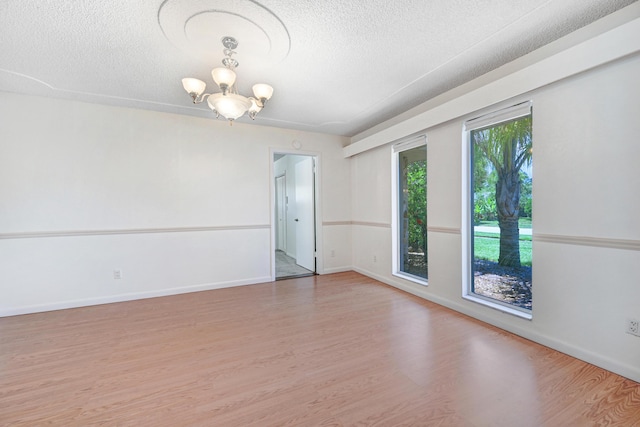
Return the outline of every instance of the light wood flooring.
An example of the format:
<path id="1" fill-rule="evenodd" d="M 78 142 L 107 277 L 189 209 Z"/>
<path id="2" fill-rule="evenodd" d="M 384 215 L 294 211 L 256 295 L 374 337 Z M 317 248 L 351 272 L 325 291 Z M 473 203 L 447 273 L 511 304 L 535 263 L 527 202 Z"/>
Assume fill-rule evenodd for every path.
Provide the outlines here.
<path id="1" fill-rule="evenodd" d="M 392 288 L 352 272 L 279 281 L 271 283 L 0 319 L 0 426 L 65 426 L 397 426 L 640 426 L 640 384 Z"/>

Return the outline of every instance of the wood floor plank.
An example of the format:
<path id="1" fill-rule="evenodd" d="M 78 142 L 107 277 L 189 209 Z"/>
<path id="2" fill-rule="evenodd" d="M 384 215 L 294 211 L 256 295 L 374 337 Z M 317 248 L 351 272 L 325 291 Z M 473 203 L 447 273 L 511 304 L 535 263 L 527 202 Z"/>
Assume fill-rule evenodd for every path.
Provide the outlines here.
<path id="1" fill-rule="evenodd" d="M 640 384 L 385 285 L 357 273 L 349 272 L 248 286 L 0 319 L 0 426 L 58 425 L 63 426 L 344 426 L 359 425 L 396 426 L 574 426 L 593 425 L 640 426 Z"/>

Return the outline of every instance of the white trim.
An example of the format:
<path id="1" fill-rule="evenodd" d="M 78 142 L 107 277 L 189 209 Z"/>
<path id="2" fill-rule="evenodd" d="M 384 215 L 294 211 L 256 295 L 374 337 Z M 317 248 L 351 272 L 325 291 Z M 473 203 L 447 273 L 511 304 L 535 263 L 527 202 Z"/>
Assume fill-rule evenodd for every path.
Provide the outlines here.
<path id="1" fill-rule="evenodd" d="M 471 263 L 473 259 L 473 255 L 471 252 L 471 242 L 473 230 L 472 225 L 470 191 L 472 189 L 470 159 L 471 161 L 470 144 L 470 132 L 465 131 L 463 127 L 461 134 L 462 153 L 461 158 L 462 163 L 461 172 L 462 177 L 461 180 L 462 185 L 461 192 L 461 207 L 462 211 L 461 216 L 461 280 L 460 284 L 461 288 L 461 294 L 464 298 L 470 288 L 470 282 L 473 272 L 472 273 Z"/>
<path id="2" fill-rule="evenodd" d="M 369 130 L 351 138 L 352 143 L 343 149 L 343 157 L 350 157 L 433 127 L 482 109 L 597 67 L 628 56 L 640 51 L 640 3 L 635 3 L 610 15 L 487 74 L 437 97 L 399 116 L 379 125 L 380 130 L 373 133 Z M 575 44 L 577 38 L 583 39 Z M 603 31 L 603 27 L 612 27 Z"/>
<path id="3" fill-rule="evenodd" d="M 398 165 L 399 159 L 399 151 L 395 146 L 391 146 L 391 200 L 390 202 L 391 212 L 391 272 L 394 276 L 399 270 L 399 253 L 398 232 L 399 212 L 398 202 L 399 184 L 398 179 L 399 169 Z"/>
<path id="4" fill-rule="evenodd" d="M 559 244 L 578 245 L 582 246 L 599 247 L 613 249 L 640 251 L 640 240 L 619 239 L 582 236 L 573 236 L 536 233 L 533 237 L 533 241 Z"/>
<path id="5" fill-rule="evenodd" d="M 340 266 L 338 267 L 325 268 L 322 274 L 330 274 L 346 272 L 353 271 L 353 270 L 352 266 Z"/>
<path id="6" fill-rule="evenodd" d="M 468 292 L 463 293 L 462 297 L 467 300 L 489 307 L 496 310 L 528 320 L 532 320 L 532 314 L 530 310 L 520 309 L 516 306 L 508 305 L 505 303 L 500 303 L 496 301 L 495 302 L 489 298 L 483 298 L 477 295 L 472 294 Z"/>
<path id="7" fill-rule="evenodd" d="M 391 228 L 392 225 L 390 223 L 386 223 L 363 221 L 327 221 L 322 224 L 324 226 L 344 226 L 353 225 L 373 227 L 386 228 Z M 428 231 L 433 232 L 445 233 L 456 234 L 460 234 L 460 229 L 452 227 L 441 227 L 436 226 L 432 227 L 428 227 Z"/>
<path id="8" fill-rule="evenodd" d="M 426 136 L 424 133 L 419 135 L 407 138 L 395 143 L 392 145 L 393 153 L 397 153 L 421 146 L 426 144 Z"/>
<path id="9" fill-rule="evenodd" d="M 392 275 L 401 279 L 409 281 L 418 284 L 422 286 L 428 286 L 428 280 L 401 271 L 394 271 L 393 270 Z"/>
<path id="10" fill-rule="evenodd" d="M 427 229 L 428 232 L 444 233 L 451 234 L 461 234 L 461 229 L 459 228 L 454 227 L 434 226 L 428 226 Z"/>
<path id="11" fill-rule="evenodd" d="M 275 241 L 276 237 L 275 224 L 275 167 L 274 154 L 280 154 L 289 155 L 308 156 L 314 158 L 315 194 L 315 229 L 316 249 L 315 253 L 316 261 L 316 274 L 324 274 L 323 233 L 321 232 L 323 224 L 322 217 L 322 153 L 314 151 L 298 150 L 269 147 L 269 170 L 270 212 L 269 216 L 270 220 L 271 238 L 270 236 L 271 278 L 272 282 L 276 280 L 275 255 Z"/>
<path id="12" fill-rule="evenodd" d="M 241 225 L 219 226 L 183 227 L 159 228 L 120 229 L 88 230 L 47 231 L 24 232 L 4 233 L 0 234 L 0 240 L 5 239 L 45 238 L 60 237 L 94 236 L 111 235 L 142 234 L 167 233 L 198 232 L 247 230 L 266 229 L 270 228 L 270 224 L 260 224 L 258 225 Z"/>
<path id="13" fill-rule="evenodd" d="M 386 228 L 391 228 L 391 224 L 387 223 L 370 222 L 364 221 L 351 221 L 352 225 L 363 226 L 373 227 Z"/>
<path id="14" fill-rule="evenodd" d="M 279 249 L 287 253 L 288 249 L 287 248 L 287 226 L 286 226 L 288 219 L 288 195 L 286 190 L 287 188 L 287 173 L 286 169 L 284 172 L 274 177 L 274 197 L 277 195 L 278 183 L 278 179 L 284 179 L 284 213 L 284 225 L 283 236 L 284 234 L 282 245 L 284 249 Z M 278 216 L 276 213 L 274 216 L 274 222 L 276 229 L 276 234 L 275 245 L 277 248 L 278 234 Z M 278 210 L 278 205 L 277 198 L 278 197 L 274 198 L 275 205 L 274 212 Z M 274 158 L 274 165 L 276 161 Z"/>
<path id="15" fill-rule="evenodd" d="M 532 101 L 529 100 L 524 102 L 501 109 L 492 111 L 492 112 L 467 120 L 464 124 L 464 131 L 471 131 L 492 126 L 505 121 L 512 120 L 531 114 L 532 106 Z"/>
<path id="16" fill-rule="evenodd" d="M 120 294 L 110 296 L 70 300 L 59 302 L 8 308 L 0 310 L 0 317 L 4 317 L 59 310 L 120 302 L 175 295 L 194 292 L 205 291 L 270 282 L 273 280 L 267 276 L 232 281 L 202 284 L 182 287 L 163 289 L 152 291 L 139 292 Z"/>
<path id="17" fill-rule="evenodd" d="M 462 297 L 467 300 L 516 316 L 529 320 L 532 320 L 532 310 L 527 309 L 481 296 L 471 291 L 473 282 L 471 262 L 475 259 L 472 250 L 473 228 L 471 224 L 472 220 L 472 209 L 471 200 L 473 196 L 472 189 L 471 140 L 471 132 L 475 130 L 498 124 L 502 122 L 523 117 L 531 114 L 532 101 L 528 100 L 505 108 L 499 108 L 475 118 L 465 122 L 462 131 L 462 156 L 463 161 L 462 170 L 463 177 L 462 182 L 462 229 L 463 233 L 462 240 Z"/>
<path id="18" fill-rule="evenodd" d="M 324 226 L 347 226 L 352 225 L 352 221 L 326 221 L 321 224 Z"/>
<path id="19" fill-rule="evenodd" d="M 424 133 L 407 139 L 392 145 L 391 162 L 391 224 L 391 228 L 392 234 L 391 239 L 392 245 L 392 275 L 424 286 L 428 286 L 428 279 L 423 279 L 400 270 L 399 221 L 399 175 L 400 169 L 398 164 L 400 160 L 400 154 L 409 150 L 420 147 L 425 147 L 425 160 L 428 160 L 428 138 Z M 428 184 L 428 176 L 426 180 Z"/>

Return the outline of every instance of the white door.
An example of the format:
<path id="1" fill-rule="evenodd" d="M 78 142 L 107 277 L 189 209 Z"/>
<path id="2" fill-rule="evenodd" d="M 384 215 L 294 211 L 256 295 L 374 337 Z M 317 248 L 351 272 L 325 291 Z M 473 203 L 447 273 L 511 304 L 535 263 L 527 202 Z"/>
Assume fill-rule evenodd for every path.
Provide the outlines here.
<path id="1" fill-rule="evenodd" d="M 276 178 L 276 249 L 286 252 L 286 179 L 285 174 Z"/>
<path id="2" fill-rule="evenodd" d="M 295 185 L 296 207 L 296 216 L 295 220 L 296 228 L 296 263 L 301 266 L 311 271 L 315 272 L 315 247 L 314 182 L 313 161 L 313 157 L 307 157 L 295 164 Z"/>

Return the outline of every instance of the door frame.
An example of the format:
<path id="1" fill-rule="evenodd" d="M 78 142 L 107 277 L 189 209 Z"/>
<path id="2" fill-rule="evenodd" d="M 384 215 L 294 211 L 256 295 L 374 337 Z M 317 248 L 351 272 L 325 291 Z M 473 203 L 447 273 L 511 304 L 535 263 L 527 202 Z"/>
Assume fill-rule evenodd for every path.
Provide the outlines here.
<path id="1" fill-rule="evenodd" d="M 283 191 L 284 199 L 283 212 L 284 210 L 283 216 L 284 224 L 279 227 L 283 229 L 283 240 L 282 245 L 285 253 L 287 249 L 287 213 L 288 197 L 286 191 L 286 173 L 275 176 L 275 193 L 276 197 L 275 210 L 275 219 L 276 233 L 275 246 L 277 250 L 278 234 L 279 234 L 278 217 L 278 190 L 277 192 L 278 185 L 278 181 L 283 178 L 284 182 L 284 186 Z"/>
<path id="2" fill-rule="evenodd" d="M 313 157 L 315 161 L 314 199 L 315 211 L 316 270 L 316 274 L 324 274 L 322 227 L 321 190 L 321 153 L 313 151 L 297 150 L 278 148 L 271 147 L 269 151 L 269 166 L 270 198 L 270 226 L 271 230 L 270 245 L 271 275 L 271 280 L 275 282 L 276 276 L 275 262 L 276 234 L 276 223 L 275 179 L 274 154 L 309 156 Z"/>

